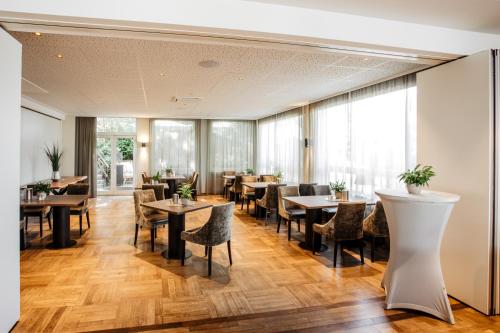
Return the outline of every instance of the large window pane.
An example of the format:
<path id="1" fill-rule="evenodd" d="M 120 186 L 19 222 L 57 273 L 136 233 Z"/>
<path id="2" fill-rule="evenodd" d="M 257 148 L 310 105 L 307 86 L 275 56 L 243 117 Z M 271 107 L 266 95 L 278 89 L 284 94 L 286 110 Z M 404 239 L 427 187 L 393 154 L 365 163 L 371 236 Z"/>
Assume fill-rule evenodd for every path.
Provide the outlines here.
<path id="1" fill-rule="evenodd" d="M 261 174 L 273 174 L 281 170 L 285 181 L 297 182 L 301 179 L 302 151 L 301 136 L 302 128 L 302 113 L 300 109 L 297 109 L 260 120 L 258 121 L 258 172 Z"/>
<path id="2" fill-rule="evenodd" d="M 163 171 L 168 167 L 172 167 L 175 173 L 181 175 L 190 175 L 196 168 L 196 121 L 192 120 L 154 120 L 152 124 L 152 143 L 151 172 Z"/>
<path id="3" fill-rule="evenodd" d="M 212 120 L 208 122 L 208 168 L 207 193 L 221 193 L 223 184 L 222 175 L 223 171 L 233 171 L 240 172 L 253 167 L 254 163 L 254 148 L 255 126 L 255 121 L 234 121 Z"/>
<path id="4" fill-rule="evenodd" d="M 136 133 L 136 118 L 97 118 L 97 132 L 104 133 Z"/>

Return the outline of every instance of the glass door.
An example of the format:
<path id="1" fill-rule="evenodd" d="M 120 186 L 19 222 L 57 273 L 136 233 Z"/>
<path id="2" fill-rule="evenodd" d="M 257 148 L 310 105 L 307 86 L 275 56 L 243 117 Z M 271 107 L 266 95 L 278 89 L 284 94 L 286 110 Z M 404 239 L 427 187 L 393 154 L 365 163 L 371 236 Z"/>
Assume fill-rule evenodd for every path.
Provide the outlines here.
<path id="1" fill-rule="evenodd" d="M 135 145 L 135 137 L 131 135 L 105 135 L 99 134 L 97 138 L 97 188 L 99 194 L 130 194 L 134 188 L 134 167 Z"/>

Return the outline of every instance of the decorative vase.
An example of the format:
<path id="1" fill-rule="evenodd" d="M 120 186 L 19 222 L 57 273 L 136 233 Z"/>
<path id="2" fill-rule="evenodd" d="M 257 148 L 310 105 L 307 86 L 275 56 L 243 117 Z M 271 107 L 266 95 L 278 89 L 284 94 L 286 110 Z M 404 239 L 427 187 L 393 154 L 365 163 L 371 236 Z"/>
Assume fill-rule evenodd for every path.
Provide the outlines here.
<path id="1" fill-rule="evenodd" d="M 349 191 L 345 190 L 346 191 L 342 191 L 341 194 L 341 201 L 349 201 Z"/>
<path id="2" fill-rule="evenodd" d="M 39 194 L 38 192 L 38 200 L 42 201 L 46 199 L 47 195 L 48 194 L 44 192 L 40 192 Z"/>
<path id="3" fill-rule="evenodd" d="M 336 191 L 335 192 L 335 198 L 340 200 L 341 198 L 342 200 L 342 192 Z"/>
<path id="4" fill-rule="evenodd" d="M 417 194 L 415 195 L 421 194 L 422 188 L 423 187 L 415 184 L 406 184 L 407 189 L 408 193 L 413 194 Z"/>
<path id="5" fill-rule="evenodd" d="M 278 177 L 276 179 L 277 184 L 281 184 L 282 182 L 282 178 Z"/>
<path id="6" fill-rule="evenodd" d="M 154 185 L 158 185 L 159 183 L 159 181 L 158 180 L 154 180 L 153 178 L 152 183 Z"/>
<path id="7" fill-rule="evenodd" d="M 53 171 L 52 175 L 52 179 L 53 181 L 57 181 L 61 179 L 60 174 L 60 172 L 58 171 Z"/>
<path id="8" fill-rule="evenodd" d="M 187 198 L 181 198 L 181 201 L 182 205 L 187 206 L 189 205 L 190 200 Z"/>

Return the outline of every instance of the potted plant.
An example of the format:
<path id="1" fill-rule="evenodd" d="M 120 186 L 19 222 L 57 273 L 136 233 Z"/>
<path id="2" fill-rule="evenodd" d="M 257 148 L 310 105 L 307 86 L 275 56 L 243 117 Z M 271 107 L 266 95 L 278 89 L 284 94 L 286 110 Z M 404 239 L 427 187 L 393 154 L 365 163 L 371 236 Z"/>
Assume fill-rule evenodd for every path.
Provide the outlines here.
<path id="1" fill-rule="evenodd" d="M 422 166 L 419 164 L 413 169 L 409 169 L 405 172 L 399 175 L 399 180 L 404 182 L 406 184 L 407 190 L 410 194 L 420 194 L 423 187 L 429 185 L 429 181 L 431 177 L 435 176 L 435 172 L 433 170 L 432 166 Z"/>
<path id="2" fill-rule="evenodd" d="M 35 195 L 37 195 L 39 200 L 45 200 L 48 194 L 50 194 L 51 190 L 51 184 L 49 183 L 40 181 L 33 185 L 33 191 Z"/>
<path id="3" fill-rule="evenodd" d="M 171 177 L 175 175 L 174 174 L 173 167 L 172 166 L 168 166 L 165 171 L 166 171 L 166 173 L 167 177 Z"/>
<path id="4" fill-rule="evenodd" d="M 246 170 L 245 168 L 244 174 L 247 175 L 253 175 L 254 171 L 252 168 L 247 168 Z"/>
<path id="5" fill-rule="evenodd" d="M 336 182 L 331 183 L 333 182 L 329 182 L 330 190 L 334 192 L 336 200 L 337 199 L 341 199 L 345 198 L 346 201 L 347 199 L 347 193 L 345 181 L 334 181 Z"/>
<path id="6" fill-rule="evenodd" d="M 53 144 L 51 148 L 50 148 L 46 146 L 45 149 L 45 153 L 51 164 L 52 168 L 52 180 L 57 181 L 61 179 L 59 169 L 60 171 L 60 163 L 63 153 L 59 148 L 57 144 Z"/>
<path id="7" fill-rule="evenodd" d="M 190 184 L 184 184 L 179 187 L 177 193 L 178 193 L 180 198 L 181 198 L 181 203 L 185 206 L 189 205 L 189 203 L 192 198 L 192 193 L 193 191 Z"/>
<path id="8" fill-rule="evenodd" d="M 277 170 L 279 171 L 276 171 L 274 175 L 276 179 L 276 181 L 279 185 L 283 179 L 283 174 L 281 170 Z"/>
<path id="9" fill-rule="evenodd" d="M 153 185 L 154 184 L 158 184 L 160 182 L 161 178 L 161 176 L 160 171 L 157 171 L 157 173 L 151 177 Z"/>

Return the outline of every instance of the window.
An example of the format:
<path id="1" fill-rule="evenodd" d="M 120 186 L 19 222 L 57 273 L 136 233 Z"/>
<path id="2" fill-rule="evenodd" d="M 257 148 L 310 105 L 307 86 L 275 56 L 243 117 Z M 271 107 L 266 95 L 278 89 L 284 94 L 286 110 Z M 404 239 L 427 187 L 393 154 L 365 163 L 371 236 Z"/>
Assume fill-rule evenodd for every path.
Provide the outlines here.
<path id="1" fill-rule="evenodd" d="M 233 171 L 240 172 L 254 167 L 254 149 L 255 127 L 255 121 L 236 121 L 210 120 L 208 123 L 208 168 L 207 193 L 220 193 L 222 190 L 223 182 L 222 175 L 223 171 Z"/>
<path id="2" fill-rule="evenodd" d="M 160 170 L 164 170 L 168 167 L 172 167 L 175 173 L 181 175 L 189 175 L 196 170 L 197 159 L 196 134 L 196 121 L 192 120 L 153 120 L 151 128 L 152 133 L 151 162 L 151 171 L 155 173 Z"/>
<path id="3" fill-rule="evenodd" d="M 136 118 L 97 118 L 97 133 L 136 133 Z"/>
<path id="4" fill-rule="evenodd" d="M 258 166 L 257 170 L 259 174 L 274 174 L 280 170 L 283 174 L 283 180 L 291 182 L 299 182 L 301 175 L 302 156 L 303 152 L 301 148 L 302 116 L 301 109 L 297 109 L 262 119 L 258 121 L 258 141 L 257 145 L 258 155 Z"/>
<path id="5" fill-rule="evenodd" d="M 313 181 L 324 184 L 337 180 L 344 180 L 351 191 L 371 196 L 376 188 L 397 188 L 401 186 L 397 178 L 398 174 L 415 164 L 416 154 L 416 96 L 415 75 L 385 82 L 347 94 L 313 104 L 311 108 L 311 177 Z"/>

